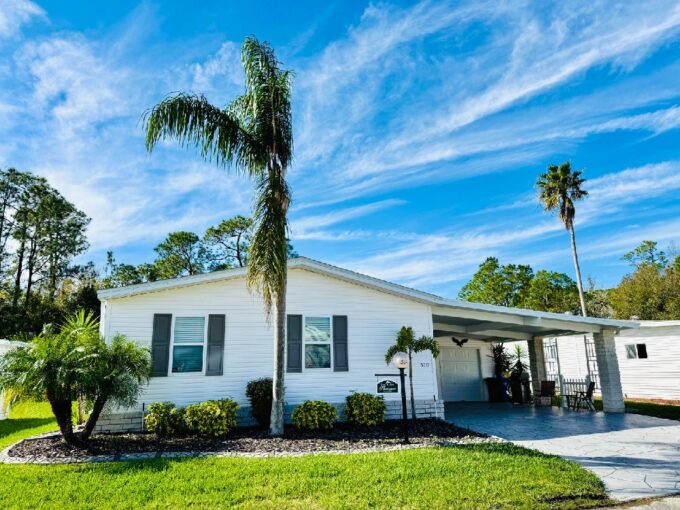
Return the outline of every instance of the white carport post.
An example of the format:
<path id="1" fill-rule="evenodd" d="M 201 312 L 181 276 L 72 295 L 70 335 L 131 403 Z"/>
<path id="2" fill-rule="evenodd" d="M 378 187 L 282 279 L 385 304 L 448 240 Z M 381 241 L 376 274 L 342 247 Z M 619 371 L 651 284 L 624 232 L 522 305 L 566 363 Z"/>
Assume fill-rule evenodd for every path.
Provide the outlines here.
<path id="1" fill-rule="evenodd" d="M 597 362 L 603 403 L 603 410 L 607 412 L 620 413 L 625 411 L 625 407 L 615 342 L 615 331 L 608 329 L 603 329 L 602 332 L 593 334 Z"/>
<path id="2" fill-rule="evenodd" d="M 540 395 L 541 387 L 541 381 L 546 380 L 545 361 L 543 343 L 543 338 L 536 336 L 527 341 L 533 392 L 534 398 L 535 399 L 537 395 Z"/>

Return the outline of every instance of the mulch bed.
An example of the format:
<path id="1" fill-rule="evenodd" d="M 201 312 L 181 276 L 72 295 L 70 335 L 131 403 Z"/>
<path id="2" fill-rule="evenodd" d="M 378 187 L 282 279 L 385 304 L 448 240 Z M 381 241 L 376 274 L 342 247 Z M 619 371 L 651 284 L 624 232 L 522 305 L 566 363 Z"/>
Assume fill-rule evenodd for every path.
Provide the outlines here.
<path id="1" fill-rule="evenodd" d="M 114 460 L 129 456 L 134 458 L 136 454 L 151 454 L 157 458 L 172 453 L 190 455 L 214 454 L 260 456 L 296 455 L 325 452 L 349 452 L 366 450 L 397 449 L 411 447 L 490 442 L 497 440 L 437 419 L 422 419 L 410 427 L 411 445 L 403 445 L 401 421 L 388 421 L 377 427 L 364 429 L 341 423 L 333 430 L 328 432 L 299 431 L 287 426 L 283 437 L 276 438 L 268 437 L 267 431 L 255 428 L 238 428 L 229 437 L 221 439 L 195 436 L 176 438 L 159 438 L 149 433 L 105 434 L 95 435 L 81 447 L 69 446 L 57 436 L 32 438 L 17 443 L 6 452 L 7 461 L 60 463 L 93 460 Z"/>

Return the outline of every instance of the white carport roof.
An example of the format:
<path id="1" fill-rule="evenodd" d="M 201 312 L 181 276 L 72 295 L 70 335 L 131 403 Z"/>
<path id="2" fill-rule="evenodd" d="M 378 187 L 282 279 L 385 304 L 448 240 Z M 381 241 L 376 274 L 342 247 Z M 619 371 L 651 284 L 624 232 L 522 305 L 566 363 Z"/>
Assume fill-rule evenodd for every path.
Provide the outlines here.
<path id="1" fill-rule="evenodd" d="M 445 298 L 304 257 L 299 257 L 288 261 L 289 269 L 302 269 L 418 302 L 431 305 L 435 336 L 459 335 L 486 340 L 525 340 L 537 336 L 553 336 L 577 333 L 589 333 L 600 332 L 605 329 L 618 330 L 639 327 L 637 322 L 584 317 L 483 304 Z M 184 287 L 245 277 L 246 268 L 238 268 L 117 288 L 99 290 L 98 295 L 102 301 Z"/>

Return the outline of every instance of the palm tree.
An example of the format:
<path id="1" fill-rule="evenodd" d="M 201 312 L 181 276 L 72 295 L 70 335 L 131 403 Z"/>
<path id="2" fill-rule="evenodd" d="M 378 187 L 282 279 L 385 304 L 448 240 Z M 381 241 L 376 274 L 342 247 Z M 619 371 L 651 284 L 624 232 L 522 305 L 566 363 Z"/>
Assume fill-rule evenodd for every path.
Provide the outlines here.
<path id="1" fill-rule="evenodd" d="M 385 355 L 385 360 L 386 364 L 390 364 L 394 355 L 399 352 L 404 352 L 408 354 L 409 360 L 409 372 L 410 394 L 412 419 L 415 423 L 416 417 L 413 381 L 413 365 L 412 358 L 415 353 L 426 351 L 430 351 L 434 359 L 437 358 L 440 352 L 438 343 L 432 337 L 422 336 L 418 339 L 415 338 L 415 334 L 413 328 L 404 326 L 400 330 L 397 336 L 395 344 L 388 349 Z"/>
<path id="2" fill-rule="evenodd" d="M 62 324 L 59 334 L 48 331 L 34 338 L 28 346 L 15 348 L 0 358 L 0 391 L 10 391 L 13 400 L 48 400 L 63 438 L 67 443 L 76 445 L 88 439 L 94 430 L 99 416 L 108 403 L 126 407 L 134 405 L 139 395 L 142 384 L 147 381 L 151 371 L 151 363 L 148 349 L 117 335 L 109 346 L 98 334 L 99 325 L 92 315 L 81 311 Z M 72 401 L 83 397 L 92 403 L 92 411 L 80 435 L 74 432 L 72 418 Z"/>
<path id="3" fill-rule="evenodd" d="M 559 166 L 555 165 L 549 166 L 547 172 L 539 175 L 537 186 L 539 190 L 539 198 L 544 207 L 545 212 L 557 210 L 560 219 L 570 234 L 572 253 L 575 267 L 576 277 L 582 314 L 585 318 L 587 314 L 581 275 L 577 252 L 574 227 L 575 209 L 574 202 L 582 199 L 589 194 L 581 188 L 586 179 L 581 178 L 582 171 L 572 171 L 570 162 L 568 161 Z"/>
<path id="4" fill-rule="evenodd" d="M 143 347 L 121 335 L 115 335 L 108 346 L 102 337 L 98 337 L 92 344 L 90 349 L 91 355 L 87 369 L 82 372 L 80 383 L 81 390 L 92 405 L 92 410 L 86 422 L 80 435 L 80 440 L 85 441 L 90 437 L 102 412 L 108 404 L 125 408 L 133 406 L 137 402 L 140 391 L 142 385 L 148 382 L 151 372 L 151 362 L 149 350 Z"/>
<path id="5" fill-rule="evenodd" d="M 272 306 L 275 313 L 275 349 L 272 410 L 270 430 L 272 435 L 281 435 L 283 431 L 284 364 L 287 270 L 287 214 L 291 198 L 286 179 L 286 171 L 291 162 L 293 146 L 291 106 L 291 72 L 282 70 L 273 50 L 268 43 L 261 43 L 253 37 L 247 37 L 242 48 L 242 61 L 245 72 L 245 92 L 223 109 L 211 105 L 204 96 L 180 93 L 166 98 L 145 114 L 146 146 L 149 153 L 161 139 L 172 138 L 184 145 L 191 145 L 198 148 L 202 157 L 221 166 L 233 168 L 253 179 L 257 189 L 254 204 L 255 229 L 249 254 L 247 279 L 249 287 L 256 290 L 262 295 L 267 319 L 271 317 Z"/>

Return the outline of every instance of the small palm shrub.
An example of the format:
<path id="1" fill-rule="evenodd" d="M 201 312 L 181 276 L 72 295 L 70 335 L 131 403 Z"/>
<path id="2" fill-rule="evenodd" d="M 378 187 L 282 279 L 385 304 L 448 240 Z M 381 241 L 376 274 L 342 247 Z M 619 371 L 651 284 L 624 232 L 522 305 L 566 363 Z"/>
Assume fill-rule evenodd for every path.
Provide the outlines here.
<path id="1" fill-rule="evenodd" d="M 246 394 L 251 404 L 251 411 L 252 415 L 261 427 L 268 427 L 270 422 L 272 403 L 272 378 L 262 378 L 248 382 L 246 390 Z"/>
<path id="2" fill-rule="evenodd" d="M 337 411 L 335 406 L 323 401 L 314 401 L 308 400 L 296 407 L 292 414 L 292 420 L 295 427 L 299 429 L 314 430 L 331 430 L 337 420 Z"/>
<path id="3" fill-rule="evenodd" d="M 135 404 L 142 387 L 149 379 L 151 367 L 149 351 L 122 336 L 117 336 L 108 344 L 99 335 L 98 321 L 91 315 L 81 311 L 62 324 L 58 333 L 48 330 L 34 338 L 27 347 L 14 348 L 0 359 L 0 391 L 10 392 L 13 400 L 48 400 L 63 438 L 67 443 L 77 445 L 88 439 L 93 432 L 100 415 L 107 405 L 127 407 Z M 76 434 L 73 429 L 72 412 L 73 402 L 84 399 L 91 411 L 82 431 Z"/>
<path id="4" fill-rule="evenodd" d="M 181 435 L 186 431 L 184 413 L 184 409 L 178 409 L 172 402 L 157 402 L 149 405 L 148 409 L 148 413 L 145 418 L 145 423 L 148 430 L 160 437 L 169 437 Z"/>
<path id="5" fill-rule="evenodd" d="M 346 397 L 346 405 L 344 411 L 347 422 L 361 426 L 375 426 L 383 422 L 386 408 L 383 396 L 373 395 L 369 393 L 355 393 Z"/>
<path id="6" fill-rule="evenodd" d="M 190 430 L 195 431 L 202 435 L 213 437 L 223 437 L 229 434 L 237 425 L 237 418 L 236 413 L 239 405 L 231 399 L 223 399 L 221 400 L 211 400 L 204 402 L 187 406 L 184 415 L 187 426 Z"/>

